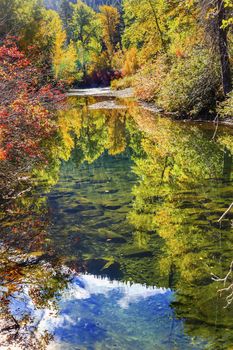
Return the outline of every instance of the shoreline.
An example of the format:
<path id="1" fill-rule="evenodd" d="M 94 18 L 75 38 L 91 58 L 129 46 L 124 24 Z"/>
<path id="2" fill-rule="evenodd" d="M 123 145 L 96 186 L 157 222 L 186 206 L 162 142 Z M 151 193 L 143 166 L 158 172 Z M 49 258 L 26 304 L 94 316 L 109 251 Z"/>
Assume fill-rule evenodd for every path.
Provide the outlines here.
<path id="1" fill-rule="evenodd" d="M 109 87 L 99 87 L 95 88 L 90 88 L 70 89 L 66 94 L 66 96 L 71 97 L 92 97 L 97 98 L 106 97 L 106 100 L 91 104 L 89 107 L 92 110 L 96 110 L 100 109 L 104 110 L 115 109 L 127 109 L 127 106 L 121 103 L 117 103 L 117 99 L 127 99 L 131 98 L 135 100 L 139 107 L 150 112 L 172 118 L 175 120 L 182 122 L 209 123 L 230 126 L 228 127 L 233 127 L 233 118 L 220 119 L 216 119 L 216 115 L 212 116 L 207 114 L 202 117 L 191 118 L 187 116 L 181 116 L 176 112 L 167 112 L 156 106 L 153 102 L 149 102 L 139 99 L 134 95 L 133 88 L 128 88 L 120 90 L 114 90 Z"/>

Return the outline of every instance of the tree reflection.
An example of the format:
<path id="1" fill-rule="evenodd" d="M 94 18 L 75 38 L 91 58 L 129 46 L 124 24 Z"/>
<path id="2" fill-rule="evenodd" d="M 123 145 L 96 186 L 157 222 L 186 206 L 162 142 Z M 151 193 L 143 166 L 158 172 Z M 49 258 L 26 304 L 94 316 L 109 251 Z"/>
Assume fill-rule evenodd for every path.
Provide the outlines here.
<path id="1" fill-rule="evenodd" d="M 141 143 L 147 158 L 137 158 L 134 170 L 140 181 L 133 191 L 135 198 L 133 209 L 129 215 L 129 220 L 135 227 L 137 231 L 134 235 L 134 244 L 146 247 L 149 245 L 153 255 L 154 265 L 159 264 L 159 273 L 165 276 L 169 276 L 168 285 L 177 291 L 176 300 L 173 304 L 177 316 L 186 320 L 185 325 L 186 331 L 192 336 L 198 335 L 208 339 L 212 344 L 210 349 L 217 349 L 224 337 L 227 344 L 231 344 L 232 338 L 231 333 L 226 331 L 232 322 L 232 316 L 230 311 L 223 308 L 224 302 L 217 294 L 218 287 L 211 280 L 211 272 L 221 272 L 220 275 L 224 275 L 223 271 L 228 271 L 228 265 L 232 259 L 232 253 L 231 248 L 233 243 L 230 216 L 223 221 L 221 228 L 216 222 L 231 201 L 232 161 L 230 152 L 225 150 L 226 142 L 225 137 L 220 136 L 218 142 L 213 142 L 207 138 L 199 128 L 175 124 L 167 119 L 158 118 L 154 120 L 149 117 L 146 123 L 136 113 L 135 118 L 141 128 L 147 132 Z M 156 235 L 163 239 L 163 255 L 157 255 Z M 228 150 L 232 144 L 232 140 L 228 140 Z M 224 327 L 217 333 L 216 326 Z"/>
<path id="2" fill-rule="evenodd" d="M 31 196 L 17 201 L 12 205 L 8 206 L 2 227 L 0 239 L 1 243 L 0 251 L 1 255 L 0 282 L 0 300 L 1 304 L 0 323 L 0 346 L 12 347 L 16 345 L 23 349 L 29 346 L 32 349 L 45 349 L 53 336 L 46 331 L 38 332 L 39 319 L 35 319 L 35 311 L 41 309 L 47 309 L 53 312 L 56 308 L 54 296 L 59 294 L 66 286 L 71 277 L 69 273 L 64 272 L 62 268 L 62 261 L 50 247 L 47 238 L 47 231 L 49 227 L 49 215 L 45 201 Z"/>
<path id="3" fill-rule="evenodd" d="M 56 137 L 46 139 L 42 141 L 47 156 L 31 170 L 21 175 L 24 180 L 20 186 L 19 196 L 3 202 L 1 215 L 2 227 L 0 237 L 1 245 L 0 290 L 1 306 L 0 329 L 1 336 L 0 347 L 16 345 L 21 348 L 39 349 L 45 349 L 54 336 L 46 331 L 41 332 L 37 329 L 39 322 L 35 317 L 33 310 L 43 310 L 47 309 L 56 312 L 56 301 L 60 292 L 65 289 L 72 276 L 71 272 L 63 269 L 64 261 L 78 272 L 79 266 L 58 249 L 53 243 L 53 238 L 49 234 L 51 227 L 51 214 L 46 195 L 58 181 L 62 162 L 74 159 L 77 166 L 85 162 L 92 163 L 107 150 L 113 155 L 123 152 L 126 147 L 126 139 L 125 128 L 126 118 L 125 113 L 105 113 L 98 111 L 90 113 L 87 108 L 85 100 L 78 108 L 75 104 L 72 109 L 58 112 L 58 124 L 59 128 Z M 25 303 L 21 310 L 12 308 L 13 303 Z M 25 191 L 28 187 L 29 191 Z"/>
<path id="4" fill-rule="evenodd" d="M 75 111 L 68 111 L 65 118 L 58 117 L 59 130 L 55 137 L 42 140 L 45 156 L 41 162 L 35 165 L 33 170 L 27 170 L 27 163 L 23 174 L 19 174 L 21 181 L 14 184 L 18 187 L 18 195 L 7 198 L 2 202 L 1 213 L 0 256 L 0 347 L 18 346 L 18 348 L 45 349 L 53 337 L 46 330 L 40 333 L 37 328 L 40 322 L 35 317 L 36 310 L 46 310 L 56 311 L 55 297 L 66 288 L 69 281 L 72 277 L 71 273 L 64 270 L 62 256 L 59 256 L 52 246 L 48 234 L 51 224 L 51 217 L 46 195 L 57 182 L 59 178 L 60 167 L 63 160 L 68 160 L 74 147 L 73 137 L 69 134 L 71 129 L 78 135 L 81 125 L 78 118 L 79 112 L 74 116 Z M 0 171 L 4 171 L 3 166 Z"/>

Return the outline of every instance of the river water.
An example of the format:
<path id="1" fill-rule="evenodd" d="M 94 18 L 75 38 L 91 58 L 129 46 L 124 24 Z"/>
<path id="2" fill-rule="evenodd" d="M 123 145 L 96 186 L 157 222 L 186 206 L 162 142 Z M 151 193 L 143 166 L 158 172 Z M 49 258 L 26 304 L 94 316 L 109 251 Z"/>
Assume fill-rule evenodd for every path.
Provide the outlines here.
<path id="1" fill-rule="evenodd" d="M 70 96 L 70 109 L 58 113 L 59 133 L 55 139 L 46 141 L 48 160 L 34 169 L 31 175 L 33 179 L 31 191 L 10 203 L 1 214 L 0 253 L 0 349 L 113 350 L 166 350 L 233 349 L 233 304 L 226 307 L 231 290 L 219 294 L 218 290 L 224 287 L 223 282 L 213 281 L 213 274 L 223 278 L 229 270 L 233 255 L 232 212 L 228 213 L 219 224 L 219 219 L 233 201 L 232 174 L 233 133 L 231 128 L 219 127 L 216 137 L 213 141 L 214 125 L 207 123 L 199 124 L 170 120 L 140 107 L 131 99 L 117 99 L 105 96 L 86 96 L 82 91 L 82 96 Z"/>

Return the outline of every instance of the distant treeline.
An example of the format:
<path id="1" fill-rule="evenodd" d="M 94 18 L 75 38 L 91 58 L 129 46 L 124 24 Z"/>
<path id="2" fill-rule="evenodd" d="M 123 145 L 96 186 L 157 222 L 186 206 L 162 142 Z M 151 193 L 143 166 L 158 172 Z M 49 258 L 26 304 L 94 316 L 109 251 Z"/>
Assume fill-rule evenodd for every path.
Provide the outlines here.
<path id="1" fill-rule="evenodd" d="M 123 0 L 86 0 L 82 1 L 85 3 L 89 6 L 98 11 L 100 5 L 107 5 L 117 7 L 121 7 L 122 1 Z M 65 2 L 62 0 L 44 0 L 45 6 L 50 9 L 52 9 L 58 11 L 60 10 L 62 2 Z M 71 3 L 77 3 L 77 0 L 70 0 Z"/>

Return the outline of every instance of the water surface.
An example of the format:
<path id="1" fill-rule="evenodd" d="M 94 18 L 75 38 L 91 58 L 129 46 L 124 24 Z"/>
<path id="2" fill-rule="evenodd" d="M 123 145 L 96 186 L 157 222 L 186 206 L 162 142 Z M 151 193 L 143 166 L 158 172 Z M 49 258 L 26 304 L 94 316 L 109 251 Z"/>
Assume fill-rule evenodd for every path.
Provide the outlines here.
<path id="1" fill-rule="evenodd" d="M 127 108 L 92 110 L 89 106 L 101 101 L 103 97 L 71 97 L 72 107 L 67 111 L 59 112 L 58 120 L 60 129 L 56 139 L 45 141 L 50 160 L 33 171 L 33 184 L 31 192 L 5 205 L 2 213 L 0 287 L 1 306 L 0 325 L 0 349 L 79 349 L 86 350 L 97 349 L 148 350 L 231 349 L 233 345 L 233 306 L 226 307 L 226 294 L 221 295 L 216 291 L 224 285 L 212 281 L 211 273 L 222 277 L 228 272 L 232 257 L 232 213 L 228 214 L 219 225 L 218 220 L 232 202 L 232 150 L 233 140 L 231 128 L 220 127 L 216 140 L 211 140 L 215 129 L 211 124 L 192 124 L 167 119 L 140 108 L 133 101 L 120 100 Z"/>

